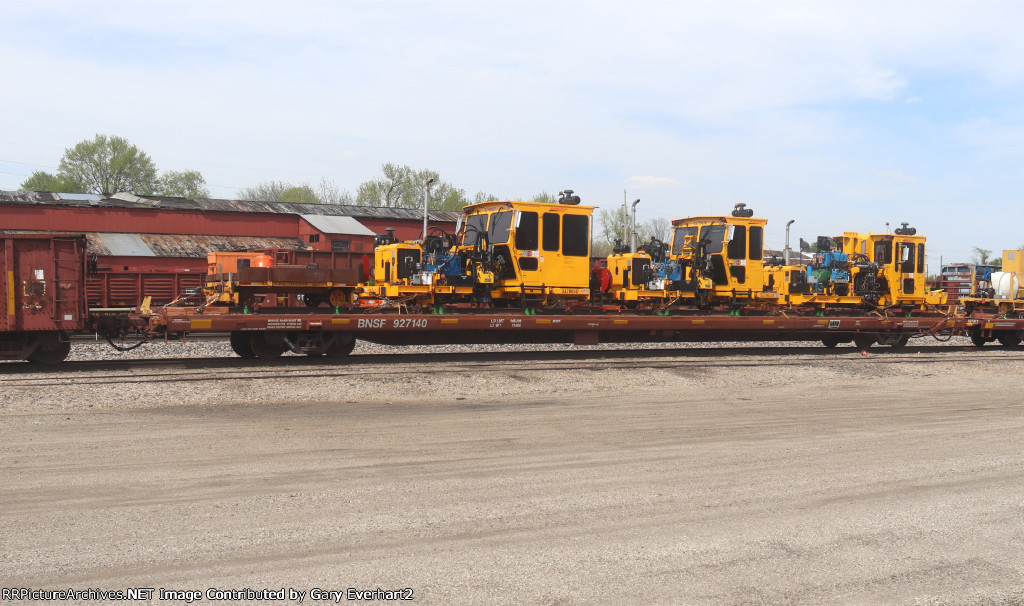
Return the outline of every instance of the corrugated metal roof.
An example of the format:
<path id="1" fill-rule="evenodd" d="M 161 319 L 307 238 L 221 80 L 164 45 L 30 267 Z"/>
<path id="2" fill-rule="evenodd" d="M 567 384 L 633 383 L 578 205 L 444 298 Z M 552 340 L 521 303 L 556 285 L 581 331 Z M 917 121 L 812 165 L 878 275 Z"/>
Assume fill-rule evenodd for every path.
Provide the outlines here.
<path id="1" fill-rule="evenodd" d="M 422 220 L 422 208 L 391 208 L 345 205 L 280 203 L 276 202 L 154 196 L 138 196 L 127 193 L 118 193 L 113 195 L 63 194 L 44 192 L 0 191 L 0 203 L 87 207 L 130 208 L 146 208 L 178 210 L 292 214 L 303 215 L 347 216 L 358 218 L 409 220 Z M 455 223 L 462 213 L 450 211 L 432 210 L 428 212 L 428 220 Z"/>
<path id="2" fill-rule="evenodd" d="M 323 215 L 301 214 L 300 217 L 309 223 L 318 230 L 326 234 L 338 234 L 353 235 L 374 236 L 375 233 L 361 224 L 356 219 L 349 216 L 333 216 Z"/>
<path id="3" fill-rule="evenodd" d="M 301 240 L 293 238 L 240 236 L 141 234 L 140 238 L 160 257 L 205 257 L 208 252 L 218 252 L 241 251 L 253 249 L 279 248 L 305 250 L 310 247 Z"/>
<path id="4" fill-rule="evenodd" d="M 276 248 L 281 249 L 307 250 L 311 248 L 300 239 L 274 237 L 144 234 L 86 233 L 88 253 L 104 256 L 182 257 L 187 258 L 205 258 L 209 252 L 226 252 Z M 37 231 L 15 230 L 0 230 L 0 234 L 9 233 L 41 233 Z M 129 248 L 125 243 L 129 243 L 133 246 L 141 246 L 137 250 L 142 254 L 132 254 L 133 248 Z M 42 233 L 65 234 L 71 232 L 44 232 Z"/>
<path id="5" fill-rule="evenodd" d="M 58 193 L 60 194 L 54 194 L 63 200 L 80 200 L 98 202 L 103 198 L 99 194 L 77 193 Z"/>
<path id="6" fill-rule="evenodd" d="M 104 244 L 110 255 L 115 256 L 136 256 L 138 257 L 157 256 L 154 252 L 142 239 L 138 234 L 116 233 L 100 233 L 96 237 Z"/>

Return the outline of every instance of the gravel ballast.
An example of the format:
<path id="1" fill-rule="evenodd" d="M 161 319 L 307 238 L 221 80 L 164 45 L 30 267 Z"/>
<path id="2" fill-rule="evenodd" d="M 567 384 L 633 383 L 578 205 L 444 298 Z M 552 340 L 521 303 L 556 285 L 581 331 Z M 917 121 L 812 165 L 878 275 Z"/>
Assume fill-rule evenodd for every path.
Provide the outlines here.
<path id="1" fill-rule="evenodd" d="M 1024 351 L 997 348 L 892 354 L 845 347 L 811 354 L 767 355 L 723 349 L 720 355 L 646 355 L 635 358 L 473 359 L 474 347 L 445 347 L 439 361 L 396 364 L 391 348 L 359 344 L 355 354 L 380 354 L 380 363 L 268 365 L 2 374 L 0 468 L 0 565 L 6 586 L 39 588 L 294 589 L 412 589 L 415 604 L 1024 604 L 1024 536 L 1022 532 Z M 196 341 L 146 346 L 141 358 L 230 356 L 226 342 Z"/>

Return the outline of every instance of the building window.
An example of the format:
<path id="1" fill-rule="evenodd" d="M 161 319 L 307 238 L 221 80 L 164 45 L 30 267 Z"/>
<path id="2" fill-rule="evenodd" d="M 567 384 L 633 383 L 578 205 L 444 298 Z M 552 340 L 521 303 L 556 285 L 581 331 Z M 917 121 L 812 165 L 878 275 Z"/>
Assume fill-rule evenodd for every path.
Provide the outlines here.
<path id="1" fill-rule="evenodd" d="M 320 238 L 320 234 L 309 234 L 308 239 L 309 237 L 309 242 L 312 243 L 319 242 Z"/>
<path id="2" fill-rule="evenodd" d="M 338 252 L 346 252 L 350 251 L 350 246 L 351 242 L 347 240 L 331 240 L 331 250 Z"/>

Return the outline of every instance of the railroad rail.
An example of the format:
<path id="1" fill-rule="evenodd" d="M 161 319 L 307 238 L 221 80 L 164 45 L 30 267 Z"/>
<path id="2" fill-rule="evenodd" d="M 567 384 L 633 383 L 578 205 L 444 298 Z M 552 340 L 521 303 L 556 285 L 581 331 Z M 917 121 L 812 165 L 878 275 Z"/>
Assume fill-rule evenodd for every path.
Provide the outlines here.
<path id="1" fill-rule="evenodd" d="M 274 360 L 247 359 L 232 357 L 70 361 L 56 368 L 19 364 L 5 364 L 0 379 L 0 385 L 27 387 L 35 385 L 72 384 L 140 383 L 267 380 L 290 378 L 399 376 L 404 373 L 422 373 L 417 367 L 425 364 L 436 375 L 470 372 L 572 371 L 582 369 L 580 362 L 585 362 L 588 370 L 691 368 L 733 368 L 747 366 L 771 367 L 815 360 L 830 359 L 888 365 L 907 362 L 925 364 L 949 362 L 951 355 L 964 362 L 1024 361 L 1024 348 L 996 348 L 980 349 L 974 346 L 946 345 L 911 346 L 901 349 L 879 348 L 884 354 L 864 357 L 861 350 L 854 347 L 828 348 L 820 346 L 776 346 L 772 345 L 704 348 L 595 349 L 563 351 L 535 351 L 464 353 L 457 352 L 360 354 L 344 358 L 341 364 L 327 358 L 289 356 Z"/>

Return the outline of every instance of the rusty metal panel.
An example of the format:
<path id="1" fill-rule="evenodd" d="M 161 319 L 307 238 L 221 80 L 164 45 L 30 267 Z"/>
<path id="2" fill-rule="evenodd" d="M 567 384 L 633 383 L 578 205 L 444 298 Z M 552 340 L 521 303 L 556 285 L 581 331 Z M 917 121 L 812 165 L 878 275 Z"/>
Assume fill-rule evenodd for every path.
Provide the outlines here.
<path id="1" fill-rule="evenodd" d="M 85 239 L 81 236 L 7 235 L 0 239 L 0 274 L 2 278 L 2 303 L 0 307 L 0 331 L 78 330 L 84 327 L 87 319 L 85 284 Z"/>
<path id="2" fill-rule="evenodd" d="M 243 251 L 253 249 L 276 248 L 298 248 L 303 249 L 307 247 L 300 239 L 280 237 L 220 236 L 204 235 L 178 235 L 140 234 L 139 236 L 157 256 L 205 258 L 209 252 Z"/>
<path id="3" fill-rule="evenodd" d="M 340 269 L 349 269 L 361 267 L 364 253 L 358 252 L 308 251 L 295 250 L 280 254 L 275 251 L 267 253 L 284 260 L 282 264 L 306 266 L 314 265 L 321 268 Z"/>
<path id="4" fill-rule="evenodd" d="M 359 274 L 358 270 L 321 268 L 291 267 L 271 267 L 267 268 L 249 267 L 238 269 L 238 282 L 243 283 L 260 283 L 267 284 L 300 283 L 317 284 L 322 283 L 345 284 L 356 284 L 359 280 Z"/>
<path id="5" fill-rule="evenodd" d="M 293 249 L 304 250 L 308 247 L 302 240 L 295 238 L 278 237 L 159 234 L 125 234 L 87 233 L 88 245 L 88 252 L 100 257 L 129 256 L 190 258 L 205 259 L 210 252 L 246 251 L 253 249 Z M 126 242 L 131 243 L 132 250 L 126 249 Z"/>

